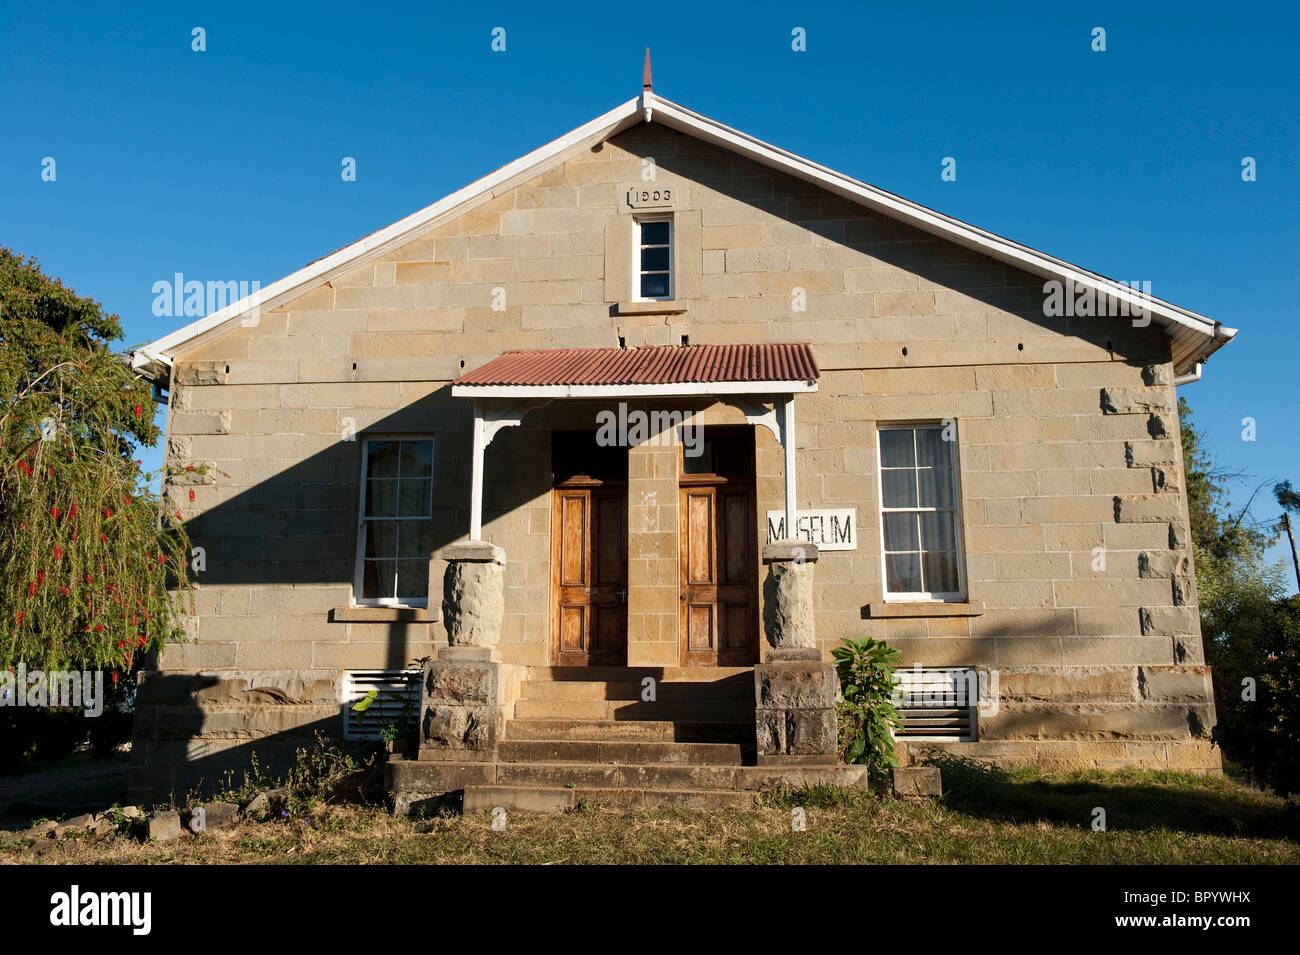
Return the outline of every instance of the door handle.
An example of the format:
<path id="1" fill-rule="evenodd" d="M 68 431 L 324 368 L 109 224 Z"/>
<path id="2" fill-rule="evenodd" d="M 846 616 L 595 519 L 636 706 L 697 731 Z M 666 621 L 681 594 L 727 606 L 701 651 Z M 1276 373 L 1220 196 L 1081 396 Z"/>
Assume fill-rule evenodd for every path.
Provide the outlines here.
<path id="1" fill-rule="evenodd" d="M 679 600 L 683 602 L 687 601 L 687 594 L 683 592 L 679 594 Z"/>

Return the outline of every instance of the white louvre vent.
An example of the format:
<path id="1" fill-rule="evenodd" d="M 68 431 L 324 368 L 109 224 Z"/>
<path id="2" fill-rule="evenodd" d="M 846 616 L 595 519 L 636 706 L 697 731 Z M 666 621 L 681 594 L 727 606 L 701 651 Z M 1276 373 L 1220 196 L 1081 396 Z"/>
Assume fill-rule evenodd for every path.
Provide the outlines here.
<path id="1" fill-rule="evenodd" d="M 385 726 L 401 719 L 406 712 L 413 720 L 419 708 L 421 670 L 356 670 L 344 672 L 343 688 L 344 738 L 354 740 L 379 740 Z M 361 711 L 354 709 L 355 705 L 371 697 L 373 692 L 373 701 Z"/>
<path id="2" fill-rule="evenodd" d="M 977 671 L 971 668 L 912 667 L 895 670 L 896 685 L 895 702 L 903 716 L 903 725 L 894 734 L 900 739 L 974 741 L 977 737 L 977 712 L 979 701 L 979 685 Z"/>

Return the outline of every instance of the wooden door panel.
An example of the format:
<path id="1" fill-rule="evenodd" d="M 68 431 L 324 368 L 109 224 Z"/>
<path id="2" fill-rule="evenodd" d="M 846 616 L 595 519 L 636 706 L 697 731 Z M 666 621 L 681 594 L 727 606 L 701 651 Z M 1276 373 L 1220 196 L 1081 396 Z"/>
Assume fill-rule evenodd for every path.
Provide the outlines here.
<path id="1" fill-rule="evenodd" d="M 589 500 L 586 494 L 581 492 L 563 492 L 560 497 L 560 585 L 582 587 L 587 586 L 588 525 L 587 515 Z"/>
<path id="2" fill-rule="evenodd" d="M 558 665 L 622 665 L 626 663 L 627 623 L 627 558 L 626 488 L 622 486 L 560 487 L 554 490 L 552 555 L 553 623 L 553 661 Z"/>
<path id="3" fill-rule="evenodd" d="M 714 625 L 714 607 L 710 604 L 692 604 L 687 607 L 687 625 L 688 631 L 687 642 L 689 653 L 712 653 L 716 648 Z"/>
<path id="4" fill-rule="evenodd" d="M 712 489 L 688 492 L 686 505 L 687 513 L 687 581 L 694 585 L 710 585 L 715 583 L 713 558 L 714 512 L 714 495 Z"/>

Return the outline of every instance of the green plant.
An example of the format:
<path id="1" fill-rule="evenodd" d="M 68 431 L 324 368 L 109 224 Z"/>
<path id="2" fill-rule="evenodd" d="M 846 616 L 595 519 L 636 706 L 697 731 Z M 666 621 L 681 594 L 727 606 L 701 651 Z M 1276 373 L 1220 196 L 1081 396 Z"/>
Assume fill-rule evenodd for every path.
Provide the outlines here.
<path id="1" fill-rule="evenodd" d="M 832 653 L 841 687 L 842 701 L 837 704 L 837 724 L 841 759 L 846 763 L 866 765 L 872 779 L 883 779 L 897 764 L 894 749 L 893 729 L 901 725 L 902 717 L 891 701 L 894 688 L 893 672 L 898 663 L 899 653 L 882 642 L 867 638 L 859 641 L 844 640 Z"/>

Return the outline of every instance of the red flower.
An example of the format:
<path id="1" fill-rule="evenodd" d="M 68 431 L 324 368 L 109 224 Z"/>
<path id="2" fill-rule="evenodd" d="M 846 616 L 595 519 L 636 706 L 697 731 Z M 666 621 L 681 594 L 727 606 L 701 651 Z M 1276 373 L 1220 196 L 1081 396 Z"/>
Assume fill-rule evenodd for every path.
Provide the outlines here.
<path id="1" fill-rule="evenodd" d="M 29 596 L 35 596 L 37 592 L 38 586 L 37 582 L 33 581 L 29 583 L 28 592 Z"/>
<path id="2" fill-rule="evenodd" d="M 84 579 L 88 585 L 93 585 L 93 578 L 91 575 L 87 574 Z"/>
<path id="3" fill-rule="evenodd" d="M 108 584 L 106 588 L 107 592 L 110 594 L 114 593 L 115 586 L 112 584 Z"/>
<path id="4" fill-rule="evenodd" d="M 42 585 L 45 577 L 45 572 L 42 570 L 37 570 L 37 583 Z"/>
<path id="5" fill-rule="evenodd" d="M 63 550 L 60 546 L 56 545 L 53 550 L 54 559 L 57 561 L 60 561 L 63 555 Z"/>
<path id="6" fill-rule="evenodd" d="M 104 507 L 103 510 L 104 517 L 106 520 L 111 518 L 113 512 L 108 507 Z"/>
<path id="7" fill-rule="evenodd" d="M 124 649 L 126 644 L 122 641 L 118 641 L 116 646 L 120 649 Z"/>
<path id="8" fill-rule="evenodd" d="M 15 618 L 16 620 L 16 626 L 21 628 L 23 624 L 24 617 L 24 613 L 22 611 L 18 611 Z"/>
<path id="9" fill-rule="evenodd" d="M 133 413 L 136 418 L 140 417 L 142 410 L 142 406 L 138 404 L 133 406 Z"/>
<path id="10" fill-rule="evenodd" d="M 59 590 L 60 595 L 65 596 L 70 595 L 70 588 L 66 587 L 60 587 Z"/>
<path id="11" fill-rule="evenodd" d="M 186 471 L 191 473 L 194 469 L 194 465 L 187 465 L 186 467 Z"/>
<path id="12" fill-rule="evenodd" d="M 144 647 L 147 643 L 145 636 L 142 634 L 138 636 L 136 645 L 139 647 Z"/>
<path id="13" fill-rule="evenodd" d="M 191 502 L 195 501 L 195 492 L 192 488 L 189 492 L 189 499 Z"/>
<path id="14" fill-rule="evenodd" d="M 131 502 L 129 495 L 124 495 L 123 498 L 125 506 L 130 506 Z"/>
<path id="15" fill-rule="evenodd" d="M 164 554 L 161 551 L 158 556 L 158 562 L 160 565 L 165 564 L 166 558 Z"/>
<path id="16" fill-rule="evenodd" d="M 103 624 L 97 624 L 94 626 L 94 630 L 97 634 L 103 632 L 105 628 Z"/>
<path id="17" fill-rule="evenodd" d="M 69 518 L 76 518 L 78 511 L 77 505 L 74 503 L 71 507 L 69 514 Z"/>
<path id="18" fill-rule="evenodd" d="M 119 675 L 116 671 L 111 674 L 111 680 L 113 684 L 117 684 L 119 681 Z"/>
<path id="19" fill-rule="evenodd" d="M 50 511 L 51 514 L 56 520 L 59 516 L 60 512 L 57 507 L 52 507 Z"/>

